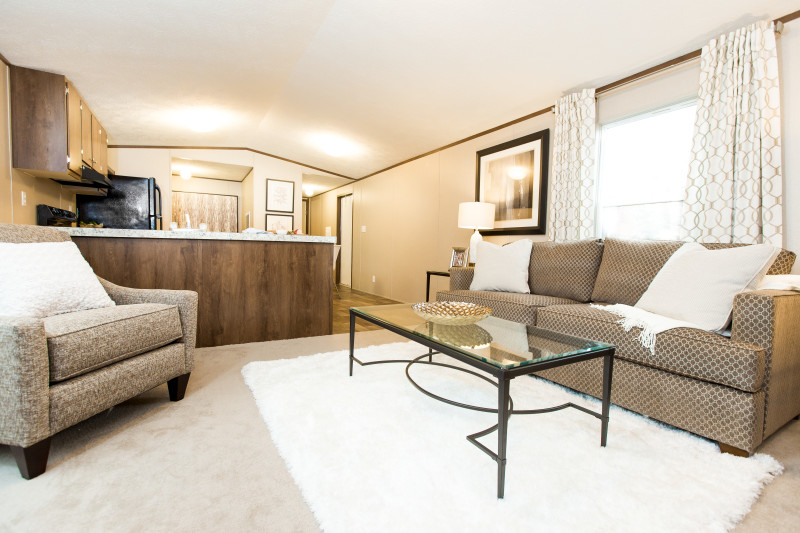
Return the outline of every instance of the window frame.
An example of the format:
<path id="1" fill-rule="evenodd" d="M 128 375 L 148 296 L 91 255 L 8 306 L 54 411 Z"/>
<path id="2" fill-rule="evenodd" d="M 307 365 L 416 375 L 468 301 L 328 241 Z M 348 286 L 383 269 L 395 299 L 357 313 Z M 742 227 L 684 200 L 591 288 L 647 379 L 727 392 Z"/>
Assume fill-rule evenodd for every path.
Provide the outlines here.
<path id="1" fill-rule="evenodd" d="M 623 115 L 598 123 L 597 128 L 596 159 L 597 163 L 595 179 L 595 238 L 605 238 L 603 227 L 602 212 L 604 207 L 601 201 L 602 176 L 601 171 L 603 167 L 603 129 L 612 126 L 616 127 L 653 117 L 666 113 L 693 106 L 697 106 L 698 98 L 695 94 L 675 100 L 665 104 L 661 104 Z M 694 138 L 694 123 L 691 140 Z M 689 169 L 687 165 L 686 174 L 687 179 Z M 631 205 L 646 205 L 644 204 L 629 204 Z"/>

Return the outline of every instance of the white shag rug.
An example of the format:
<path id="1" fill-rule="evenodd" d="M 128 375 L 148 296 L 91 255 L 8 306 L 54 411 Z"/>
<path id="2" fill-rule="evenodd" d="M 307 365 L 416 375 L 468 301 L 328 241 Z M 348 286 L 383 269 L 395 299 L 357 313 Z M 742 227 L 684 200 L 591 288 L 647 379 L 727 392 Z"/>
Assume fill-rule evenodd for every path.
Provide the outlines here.
<path id="1" fill-rule="evenodd" d="M 276 445 L 324 532 L 487 532 L 728 531 L 745 516 L 765 484 L 781 473 L 782 467 L 772 456 L 757 454 L 747 459 L 719 453 L 715 444 L 682 431 L 675 430 L 619 408 L 612 407 L 607 448 L 600 447 L 600 420 L 572 408 L 548 414 L 511 416 L 509 424 L 505 500 L 496 499 L 496 463 L 464 438 L 496 423 L 496 415 L 465 410 L 436 401 L 420 393 L 407 380 L 403 363 L 355 367 L 353 377 L 348 377 L 348 352 L 340 351 L 292 359 L 250 363 L 241 370 Z M 479 379 L 451 369 L 416 364 L 410 371 L 417 382 L 432 392 L 467 403 L 496 407 L 496 388 Z M 600 411 L 600 401 L 575 394 L 541 379 L 522 376 L 510 382 L 515 409 L 534 409 L 571 401 Z M 398 343 L 359 349 L 355 355 L 363 361 L 414 357 L 426 351 L 415 343 Z M 480 440 L 496 450 L 496 432 Z M 450 357 L 436 355 L 433 360 L 455 363 Z"/>

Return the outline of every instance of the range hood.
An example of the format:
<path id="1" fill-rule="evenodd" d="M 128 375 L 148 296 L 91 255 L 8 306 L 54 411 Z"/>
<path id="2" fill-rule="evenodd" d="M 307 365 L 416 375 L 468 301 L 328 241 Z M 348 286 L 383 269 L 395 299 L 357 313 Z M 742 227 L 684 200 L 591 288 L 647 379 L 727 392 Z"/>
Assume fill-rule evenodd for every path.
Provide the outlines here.
<path id="1" fill-rule="evenodd" d="M 85 165 L 81 165 L 82 173 L 80 181 L 75 181 L 55 180 L 63 186 L 97 188 L 113 188 L 111 181 L 104 175 Z"/>

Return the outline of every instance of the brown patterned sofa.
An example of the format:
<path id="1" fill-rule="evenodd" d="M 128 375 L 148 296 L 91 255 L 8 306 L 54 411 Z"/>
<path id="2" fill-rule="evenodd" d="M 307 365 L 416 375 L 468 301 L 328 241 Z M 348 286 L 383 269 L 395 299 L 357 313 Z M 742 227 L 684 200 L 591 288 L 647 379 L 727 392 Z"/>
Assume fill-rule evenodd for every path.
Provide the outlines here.
<path id="1" fill-rule="evenodd" d="M 800 293 L 785 291 L 756 291 L 739 294 L 735 299 L 730 337 L 691 328 L 672 329 L 659 334 L 654 355 L 638 342 L 638 329 L 626 333 L 617 322 L 620 317 L 590 306 L 589 302 L 635 304 L 669 257 L 683 244 L 676 241 L 627 241 L 610 239 L 559 243 L 533 243 L 529 275 L 530 294 L 469 290 L 473 268 L 451 268 L 450 290 L 437 293 L 437 300 L 471 302 L 491 306 L 498 317 L 612 344 L 617 347 L 612 396 L 615 404 L 718 442 L 722 451 L 750 455 L 767 437 L 800 413 Z M 539 372 L 539 376 L 595 397 L 601 397 L 602 361 L 596 360 Z M 783 249 L 767 273 L 789 274 L 796 255 Z M 705 244 L 709 249 L 735 245 Z"/>
<path id="2" fill-rule="evenodd" d="M 145 290 L 120 287 L 101 279 L 101 283 L 116 306 L 51 316 L 43 319 L 17 316 L 0 316 L 0 443 L 9 445 L 23 477 L 30 479 L 45 472 L 52 435 L 130 398 L 166 382 L 171 400 L 177 401 L 183 398 L 193 364 L 197 316 L 197 293 L 190 291 Z M 42 242 L 71 240 L 68 234 L 54 229 L 32 226 L 0 224 L 0 242 Z"/>

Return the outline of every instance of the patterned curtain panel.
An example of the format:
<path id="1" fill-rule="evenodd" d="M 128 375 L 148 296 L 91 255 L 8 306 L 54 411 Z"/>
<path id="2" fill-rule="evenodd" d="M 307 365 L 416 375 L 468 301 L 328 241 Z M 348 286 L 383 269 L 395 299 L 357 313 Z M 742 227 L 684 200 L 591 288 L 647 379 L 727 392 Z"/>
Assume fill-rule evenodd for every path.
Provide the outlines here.
<path id="1" fill-rule="evenodd" d="M 775 33 L 772 22 L 762 22 L 741 29 L 713 40 L 702 49 L 700 82 L 694 139 L 683 213 L 682 227 L 688 239 L 701 242 L 744 243 L 750 244 L 763 242 L 782 247 L 782 196 L 780 122 L 780 95 Z"/>
<path id="2" fill-rule="evenodd" d="M 595 236 L 595 206 L 596 202 L 595 177 L 596 103 L 594 89 L 586 89 L 578 93 L 573 93 L 560 99 L 555 105 L 554 162 L 553 163 L 552 196 L 550 203 L 548 236 L 552 240 L 558 242 L 590 238 Z"/>

